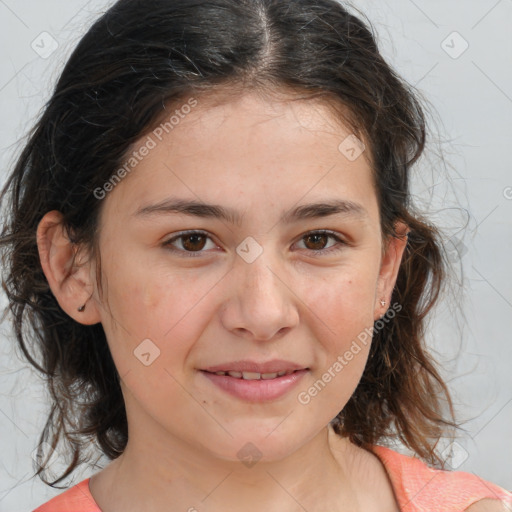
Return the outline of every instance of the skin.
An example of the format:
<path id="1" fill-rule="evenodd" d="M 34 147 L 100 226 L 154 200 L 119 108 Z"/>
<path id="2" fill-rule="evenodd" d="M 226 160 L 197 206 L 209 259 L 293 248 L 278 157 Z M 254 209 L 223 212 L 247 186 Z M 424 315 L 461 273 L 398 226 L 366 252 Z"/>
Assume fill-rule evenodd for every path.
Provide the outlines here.
<path id="1" fill-rule="evenodd" d="M 306 405 L 299 403 L 297 395 L 311 387 L 350 347 L 354 339 L 387 311 L 405 245 L 405 237 L 389 239 L 383 244 L 368 152 L 351 162 L 337 148 L 350 132 L 320 100 L 289 102 L 285 97 L 266 98 L 252 91 L 219 103 L 205 98 L 107 195 L 102 206 L 99 240 L 101 254 L 103 293 L 97 289 L 94 262 L 70 243 L 62 229 L 60 212 L 51 211 L 42 219 L 37 234 L 43 269 L 59 305 L 75 320 L 89 326 L 101 321 L 121 380 L 130 436 L 125 452 L 90 480 L 91 493 L 103 512 L 132 511 L 196 510 L 213 512 L 237 510 L 258 511 L 340 510 L 389 512 L 399 510 L 388 477 L 376 456 L 335 435 L 329 424 L 351 397 L 367 361 L 369 343 Z M 250 403 L 231 396 L 210 383 L 197 368 L 240 359 L 266 361 L 276 358 L 289 360 L 310 368 L 296 387 L 281 398 L 265 403 Z M 222 205 L 244 214 L 240 223 L 173 213 L 136 217 L 139 208 L 161 202 L 170 196 Z M 359 202 L 367 212 L 363 218 L 335 215 L 281 225 L 280 214 L 300 205 L 334 198 Z M 174 240 L 175 254 L 163 244 L 184 230 L 204 230 L 209 236 L 193 257 L 183 247 L 191 239 Z M 249 236 L 264 250 L 251 264 L 238 255 L 235 249 Z M 148 337 L 161 353 L 148 367 L 133 352 Z M 236 453 L 249 442 L 256 446 L 262 458 L 251 468 L 242 463 Z M 334 231 L 346 244 L 327 236 L 316 242 L 304 236 L 322 228 Z M 408 227 L 398 222 L 396 231 L 404 235 Z M 86 302 L 85 312 L 76 310 Z M 76 266 L 70 263 L 76 252 Z"/>

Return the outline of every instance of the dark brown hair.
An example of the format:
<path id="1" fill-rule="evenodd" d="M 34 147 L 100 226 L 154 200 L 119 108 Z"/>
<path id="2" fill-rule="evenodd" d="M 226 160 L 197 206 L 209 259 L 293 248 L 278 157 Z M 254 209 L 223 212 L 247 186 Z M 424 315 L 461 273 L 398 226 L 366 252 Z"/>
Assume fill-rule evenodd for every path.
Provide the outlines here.
<path id="1" fill-rule="evenodd" d="M 88 326 L 75 322 L 58 305 L 41 268 L 36 240 L 37 224 L 48 211 L 60 210 L 73 243 L 87 247 L 99 262 L 98 220 L 103 202 L 93 194 L 119 169 L 129 148 L 160 119 L 167 108 L 191 96 L 200 97 L 223 87 L 272 92 L 280 90 L 294 91 L 303 98 L 324 98 L 342 113 L 355 134 L 369 143 L 383 237 L 396 236 L 393 223 L 402 219 L 411 229 L 391 302 L 402 305 L 393 320 L 375 332 L 368 361 L 357 389 L 333 423 L 336 432 L 362 447 L 397 438 L 427 462 L 443 465 L 434 447 L 446 427 L 454 427 L 452 403 L 446 387 L 424 345 L 425 318 L 438 299 L 446 272 L 439 232 L 414 210 L 409 189 L 409 171 L 424 150 L 426 127 L 424 108 L 410 86 L 382 59 L 370 26 L 334 0 L 120 0 L 95 22 L 72 53 L 1 194 L 7 218 L 2 231 L 1 247 L 5 271 L 3 286 L 7 294 L 17 340 L 27 360 L 45 376 L 53 405 L 40 439 L 55 448 L 60 441 L 72 457 L 66 470 L 51 486 L 68 476 L 83 460 L 85 446 L 94 441 L 110 460 L 122 454 L 127 442 L 127 420 L 119 380 L 101 324 Z M 46 482 L 44 461 L 36 473 Z M 451 418 L 443 418 L 446 404 Z"/>

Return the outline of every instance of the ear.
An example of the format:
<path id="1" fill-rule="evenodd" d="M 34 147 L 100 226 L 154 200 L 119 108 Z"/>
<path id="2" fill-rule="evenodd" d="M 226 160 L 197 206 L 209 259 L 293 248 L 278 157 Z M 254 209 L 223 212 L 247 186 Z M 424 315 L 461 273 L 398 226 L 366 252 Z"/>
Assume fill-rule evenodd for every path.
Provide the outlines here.
<path id="1" fill-rule="evenodd" d="M 81 264 L 75 260 L 79 247 L 70 240 L 63 225 L 63 215 L 59 212 L 54 210 L 47 213 L 39 223 L 37 231 L 37 240 L 39 255 L 42 267 L 52 292 L 60 306 L 71 318 L 85 325 L 92 325 L 98 323 L 101 319 L 97 303 L 93 296 L 94 288 L 90 263 L 86 262 Z M 78 308 L 86 303 L 86 308 L 80 313 Z"/>
<path id="2" fill-rule="evenodd" d="M 398 220 L 395 224 L 396 236 L 390 236 L 387 240 L 382 258 L 376 289 L 374 316 L 375 321 L 383 316 L 390 306 L 391 295 L 396 282 L 403 254 L 407 244 L 407 234 L 411 229 L 404 223 Z M 381 305 L 381 300 L 387 301 L 385 305 Z"/>

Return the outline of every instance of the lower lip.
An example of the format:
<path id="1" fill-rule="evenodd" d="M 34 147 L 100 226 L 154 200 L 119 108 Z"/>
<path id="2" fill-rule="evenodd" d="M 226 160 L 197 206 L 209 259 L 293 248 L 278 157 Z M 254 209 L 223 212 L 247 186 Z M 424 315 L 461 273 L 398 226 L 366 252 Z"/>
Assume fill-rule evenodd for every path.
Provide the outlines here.
<path id="1" fill-rule="evenodd" d="M 286 375 L 272 379 L 247 380 L 239 378 L 235 378 L 228 375 L 220 375 L 203 371 L 200 372 L 214 384 L 229 394 L 245 401 L 256 402 L 262 402 L 274 400 L 281 397 L 291 390 L 309 370 L 305 369 L 296 371 L 291 374 Z"/>

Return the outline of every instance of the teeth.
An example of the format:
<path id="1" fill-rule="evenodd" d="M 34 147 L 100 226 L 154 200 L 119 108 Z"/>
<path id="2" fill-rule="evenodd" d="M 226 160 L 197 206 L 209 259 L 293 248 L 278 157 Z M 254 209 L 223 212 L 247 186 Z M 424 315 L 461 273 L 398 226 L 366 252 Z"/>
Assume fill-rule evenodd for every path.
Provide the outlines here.
<path id="1" fill-rule="evenodd" d="M 242 372 L 243 378 L 245 380 L 257 380 L 261 379 L 261 374 L 256 372 Z"/>
<path id="2" fill-rule="evenodd" d="M 215 374 L 220 376 L 224 376 L 228 375 L 232 377 L 247 380 L 267 380 L 272 379 L 286 375 L 294 373 L 294 370 L 287 371 L 285 370 L 280 372 L 270 373 L 262 373 L 254 372 L 220 371 L 215 372 Z"/>

